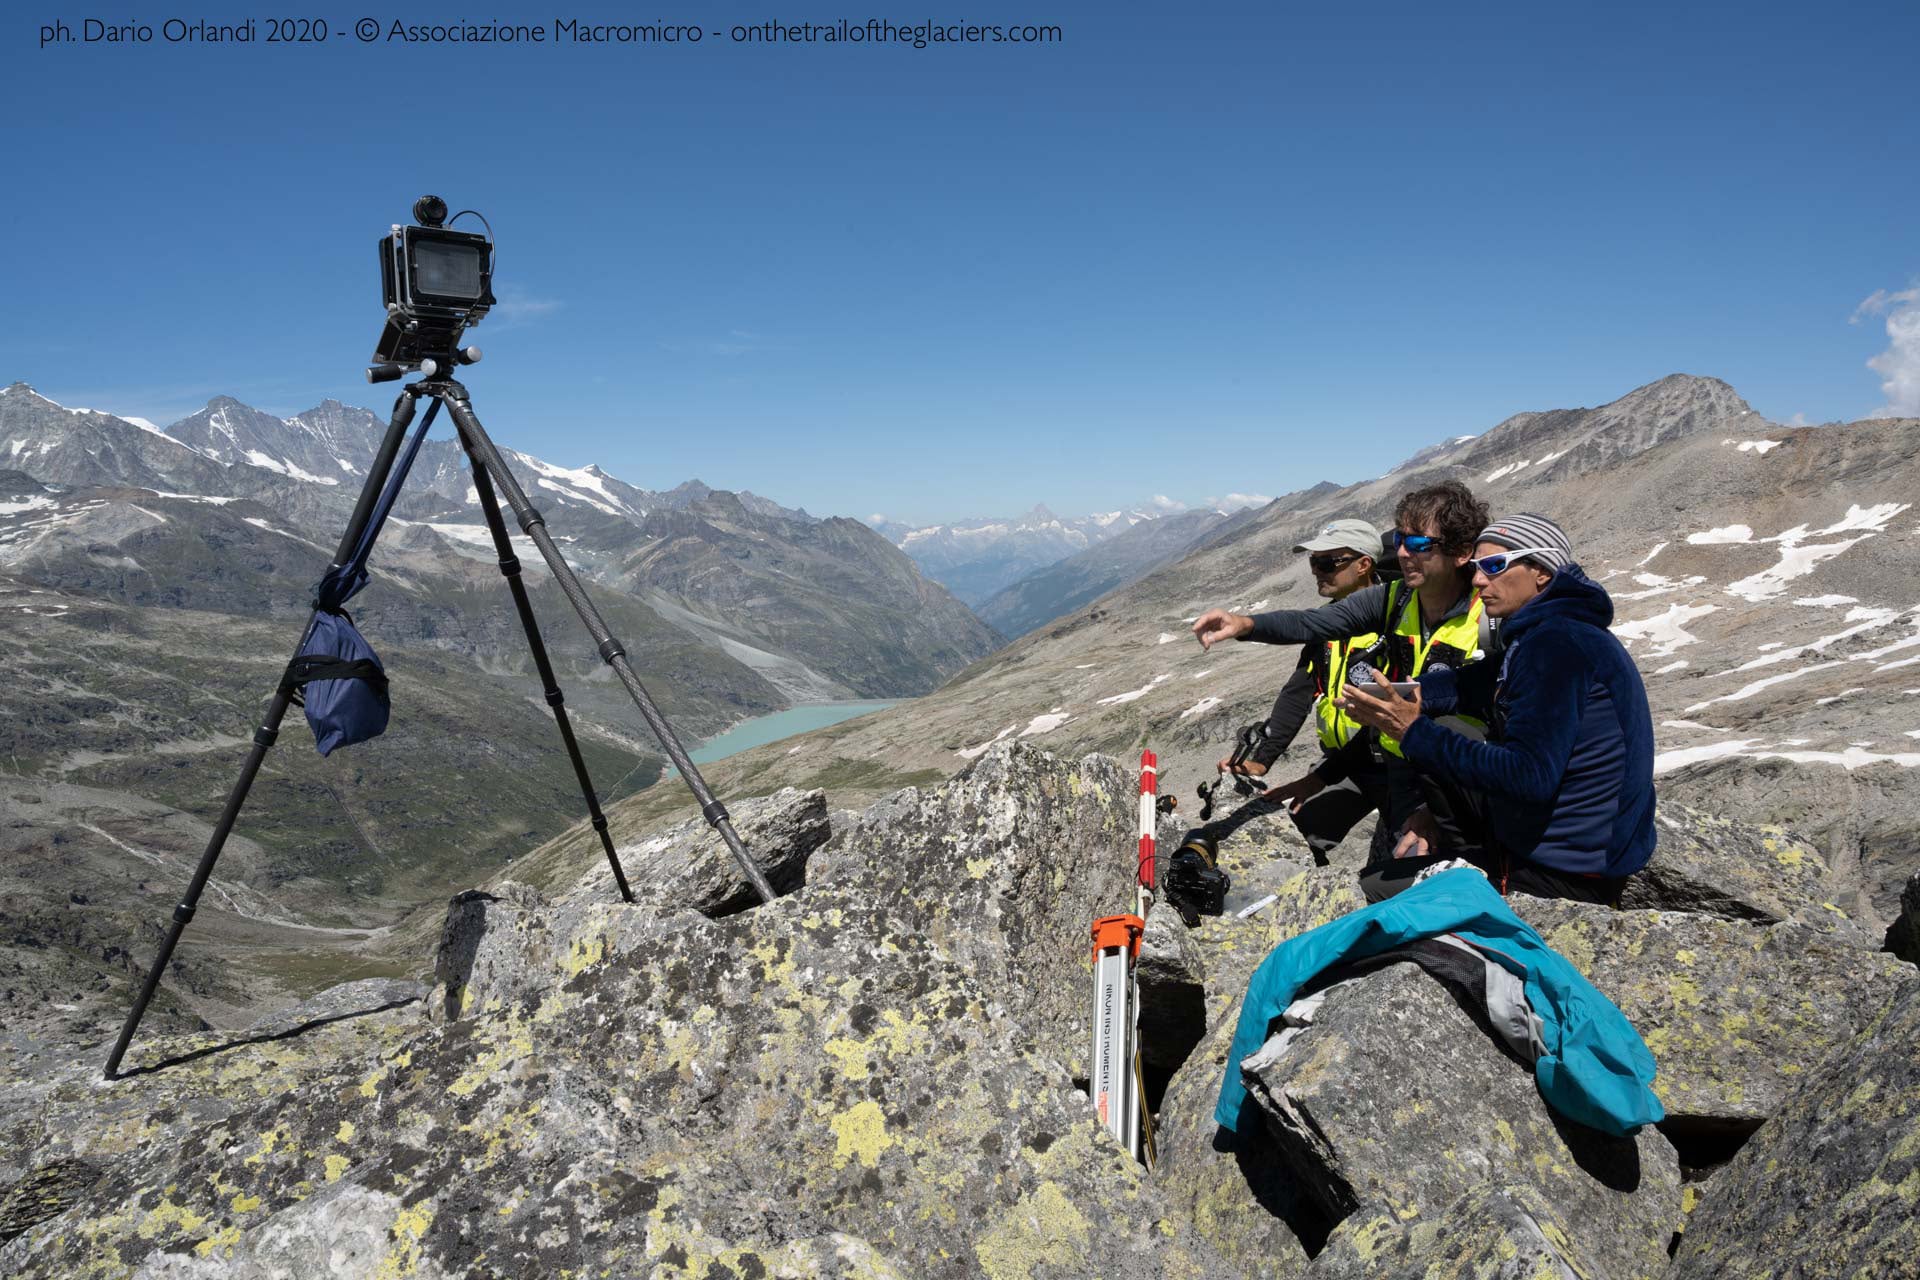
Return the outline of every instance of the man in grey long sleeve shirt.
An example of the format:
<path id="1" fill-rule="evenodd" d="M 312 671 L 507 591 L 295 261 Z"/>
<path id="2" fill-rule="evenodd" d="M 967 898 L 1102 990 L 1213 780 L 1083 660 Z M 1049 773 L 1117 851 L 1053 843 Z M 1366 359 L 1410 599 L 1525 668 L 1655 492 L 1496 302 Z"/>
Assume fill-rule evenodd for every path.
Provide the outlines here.
<path id="1" fill-rule="evenodd" d="M 1303 646 L 1298 664 L 1276 697 L 1259 742 L 1247 760 L 1236 765 L 1230 757 L 1220 762 L 1220 769 L 1262 777 L 1312 715 L 1323 755 L 1305 775 L 1265 792 L 1267 801 L 1284 804 L 1319 864 L 1326 865 L 1330 853 L 1358 823 L 1387 804 L 1386 771 L 1375 750 L 1371 733 L 1334 704 L 1352 662 L 1370 655 L 1378 635 L 1364 634 Z M 1382 539 L 1375 526 L 1355 518 L 1334 521 L 1291 549 L 1306 556 L 1321 598 L 1338 602 L 1374 584 Z"/>

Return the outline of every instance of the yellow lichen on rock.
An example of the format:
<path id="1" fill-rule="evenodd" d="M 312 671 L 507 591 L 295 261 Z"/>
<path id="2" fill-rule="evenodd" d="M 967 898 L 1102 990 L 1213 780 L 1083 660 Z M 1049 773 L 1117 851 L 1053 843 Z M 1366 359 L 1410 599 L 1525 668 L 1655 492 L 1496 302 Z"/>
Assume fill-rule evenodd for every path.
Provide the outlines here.
<path id="1" fill-rule="evenodd" d="M 887 1131 L 884 1113 L 877 1102 L 865 1100 L 830 1120 L 829 1124 L 837 1138 L 834 1168 L 843 1168 L 855 1158 L 865 1167 L 876 1168 L 880 1155 L 895 1142 Z"/>
<path id="2" fill-rule="evenodd" d="M 200 1258 L 212 1258 L 217 1252 L 222 1259 L 230 1259 L 242 1236 L 242 1232 L 237 1226 L 229 1225 L 197 1243 L 194 1247 L 194 1251 Z"/>
<path id="3" fill-rule="evenodd" d="M 434 1214 L 430 1205 L 424 1203 L 401 1209 L 389 1231 L 394 1243 L 381 1260 L 374 1274 L 375 1280 L 402 1280 L 417 1273 L 420 1256 L 419 1244 L 431 1225 Z"/>
<path id="4" fill-rule="evenodd" d="M 1078 1208 L 1057 1184 L 1049 1180 L 1013 1207 L 974 1243 L 974 1252 L 984 1274 L 992 1280 L 1030 1280 L 1039 1270 L 1070 1272 L 1083 1269 L 1091 1226 Z"/>

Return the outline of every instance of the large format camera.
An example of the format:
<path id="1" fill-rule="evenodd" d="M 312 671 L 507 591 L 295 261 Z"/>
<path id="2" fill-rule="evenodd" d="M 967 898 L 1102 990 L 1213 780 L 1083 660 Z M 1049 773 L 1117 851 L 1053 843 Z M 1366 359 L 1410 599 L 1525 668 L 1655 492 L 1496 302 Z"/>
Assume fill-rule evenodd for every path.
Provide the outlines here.
<path id="1" fill-rule="evenodd" d="M 447 228 L 447 203 L 431 194 L 416 201 L 412 210 L 418 226 L 394 226 L 378 245 L 387 319 L 373 357 L 376 366 L 369 370 L 369 381 L 389 381 L 417 367 L 430 376 L 456 362 L 469 363 L 478 358 L 477 349 L 460 350 L 457 345 L 465 329 L 479 323 L 495 302 L 491 289 L 493 246 L 490 236 Z"/>

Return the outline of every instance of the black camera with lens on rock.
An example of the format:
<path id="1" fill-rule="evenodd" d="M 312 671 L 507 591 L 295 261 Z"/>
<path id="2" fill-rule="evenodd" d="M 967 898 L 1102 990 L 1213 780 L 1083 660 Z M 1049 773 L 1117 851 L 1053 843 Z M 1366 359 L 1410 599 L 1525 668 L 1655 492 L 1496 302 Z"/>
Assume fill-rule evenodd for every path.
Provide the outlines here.
<path id="1" fill-rule="evenodd" d="M 1217 840 L 1205 827 L 1188 831 L 1179 847 L 1168 861 L 1162 880 L 1162 890 L 1167 902 L 1175 908 L 1188 928 L 1196 928 L 1202 916 L 1218 916 L 1223 914 L 1226 896 L 1231 886 L 1231 876 L 1219 865 Z"/>

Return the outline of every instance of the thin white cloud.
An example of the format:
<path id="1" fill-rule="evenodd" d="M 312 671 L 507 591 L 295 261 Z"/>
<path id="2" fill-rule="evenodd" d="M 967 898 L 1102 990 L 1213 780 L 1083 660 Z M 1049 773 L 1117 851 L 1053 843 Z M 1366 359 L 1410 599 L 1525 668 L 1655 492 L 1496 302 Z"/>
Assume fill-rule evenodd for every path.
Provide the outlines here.
<path id="1" fill-rule="evenodd" d="M 775 345 L 752 332 L 734 329 L 728 331 L 727 337 L 716 339 L 699 339 L 662 343 L 662 349 L 675 354 L 723 357 L 737 357 L 773 348 Z"/>
<path id="2" fill-rule="evenodd" d="M 1877 290 L 1859 305 L 1849 322 L 1858 324 L 1864 316 L 1884 316 L 1889 345 L 1887 349 L 1867 362 L 1868 367 L 1881 376 L 1886 404 L 1873 412 L 1872 417 L 1920 417 L 1920 285 L 1897 292 Z"/>
<path id="3" fill-rule="evenodd" d="M 1162 494 L 1155 494 L 1147 504 L 1155 512 L 1166 514 L 1173 514 L 1182 512 L 1188 509 L 1187 505 Z"/>
<path id="4" fill-rule="evenodd" d="M 562 308 L 563 304 L 560 300 L 529 296 L 521 290 L 508 288 L 502 290 L 495 305 L 490 312 L 490 317 L 500 322 L 498 327 L 515 326 L 545 317 Z"/>
<path id="5" fill-rule="evenodd" d="M 1204 500 L 1205 505 L 1224 512 L 1230 513 L 1244 508 L 1264 506 L 1274 500 L 1271 495 L 1251 494 L 1236 492 L 1217 497 L 1210 497 Z"/>

